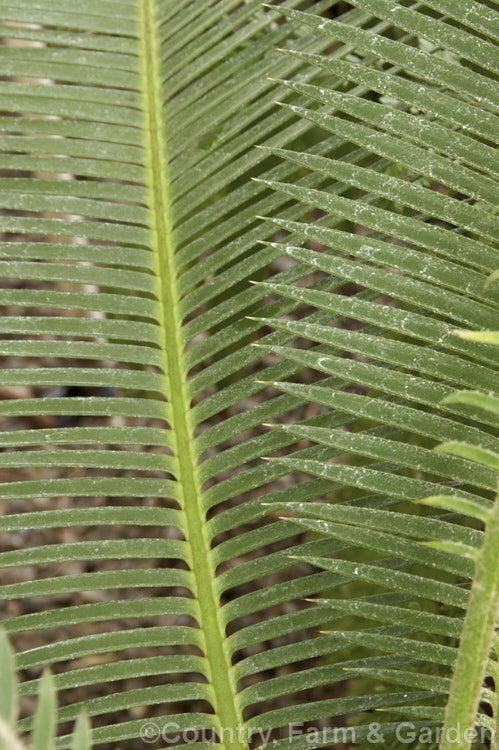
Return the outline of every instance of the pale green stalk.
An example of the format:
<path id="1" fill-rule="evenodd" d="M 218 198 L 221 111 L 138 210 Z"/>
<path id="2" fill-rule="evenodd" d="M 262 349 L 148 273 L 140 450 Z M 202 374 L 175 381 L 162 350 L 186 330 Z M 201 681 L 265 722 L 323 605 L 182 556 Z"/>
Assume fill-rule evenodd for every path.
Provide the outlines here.
<path id="1" fill-rule="evenodd" d="M 194 433 L 190 410 L 190 397 L 185 377 L 186 367 L 181 333 L 182 319 L 178 302 L 180 298 L 174 256 L 175 249 L 170 208 L 171 198 L 168 174 L 167 144 L 163 129 L 163 99 L 159 66 L 160 54 L 155 28 L 154 7 L 152 0 L 142 0 L 142 25 L 144 105 L 146 148 L 149 160 L 149 193 L 153 219 L 152 244 L 156 254 L 157 274 L 160 286 L 162 328 L 164 333 L 164 369 L 168 383 L 168 398 L 171 408 L 172 420 L 171 429 L 177 443 L 173 446 L 176 460 L 178 485 L 182 494 L 180 501 L 186 517 L 186 539 L 190 546 L 191 567 L 199 610 L 198 621 L 208 667 L 208 675 L 213 691 L 213 703 L 219 729 L 229 729 L 224 734 L 230 738 L 224 745 L 229 750 L 242 750 L 245 745 L 238 740 L 238 727 L 243 723 L 238 705 L 229 656 L 225 646 L 225 631 L 220 615 L 220 603 L 215 587 L 215 572 L 206 525 L 197 458 L 193 449 Z"/>
<path id="2" fill-rule="evenodd" d="M 490 519 L 486 527 L 483 547 L 476 565 L 476 572 L 471 591 L 469 606 L 465 620 L 457 659 L 453 675 L 440 746 L 440 750 L 467 750 L 472 745 L 465 733 L 474 727 L 487 663 L 492 646 L 499 607 L 499 496 L 490 514 Z M 459 741 L 455 741 L 454 732 L 459 729 Z M 497 748 L 497 734 L 492 746 Z"/>

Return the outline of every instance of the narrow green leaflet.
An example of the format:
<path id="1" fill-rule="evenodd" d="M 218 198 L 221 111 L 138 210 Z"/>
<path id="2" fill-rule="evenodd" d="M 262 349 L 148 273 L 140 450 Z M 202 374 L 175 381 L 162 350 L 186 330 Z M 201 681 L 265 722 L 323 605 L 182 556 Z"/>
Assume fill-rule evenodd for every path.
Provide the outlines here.
<path id="1" fill-rule="evenodd" d="M 0 666 L 3 677 L 0 684 L 0 715 L 1 719 L 7 726 L 12 727 L 17 717 L 18 709 L 17 700 L 17 682 L 15 661 L 15 657 L 6 632 L 2 629 L 0 632 Z"/>
<path id="2" fill-rule="evenodd" d="M 34 719 L 32 737 L 32 744 L 33 750 L 53 750 L 56 724 L 56 698 L 54 681 L 50 672 L 46 670 L 42 676 Z"/>
<path id="3" fill-rule="evenodd" d="M 91 746 L 91 732 L 88 717 L 82 712 L 76 723 L 74 732 L 72 750 L 90 750 Z"/>

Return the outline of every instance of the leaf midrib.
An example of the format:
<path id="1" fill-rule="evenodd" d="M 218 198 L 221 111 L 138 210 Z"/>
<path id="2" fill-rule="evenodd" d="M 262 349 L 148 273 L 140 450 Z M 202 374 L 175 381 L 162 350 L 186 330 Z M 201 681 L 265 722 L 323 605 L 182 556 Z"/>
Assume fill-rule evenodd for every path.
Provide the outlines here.
<path id="1" fill-rule="evenodd" d="M 220 617 L 220 603 L 215 587 L 215 567 L 206 525 L 197 456 L 194 447 L 194 428 L 184 374 L 186 370 L 181 332 L 180 295 L 178 290 L 174 254 L 174 241 L 170 208 L 170 192 L 166 140 L 163 130 L 163 114 L 159 46 L 155 29 L 154 0 L 142 0 L 140 26 L 141 60 L 143 91 L 149 201 L 151 209 L 151 234 L 159 291 L 160 324 L 163 334 L 163 359 L 168 391 L 166 395 L 171 407 L 171 429 L 181 503 L 185 518 L 184 534 L 190 549 L 190 560 L 195 594 L 198 605 L 198 622 L 207 662 L 207 677 L 213 689 L 213 707 L 216 713 L 216 723 L 220 729 L 232 728 L 234 740 L 223 743 L 227 750 L 243 750 L 245 744 L 237 739 L 242 720 L 232 676 L 231 661 L 226 645 L 224 627 Z"/>

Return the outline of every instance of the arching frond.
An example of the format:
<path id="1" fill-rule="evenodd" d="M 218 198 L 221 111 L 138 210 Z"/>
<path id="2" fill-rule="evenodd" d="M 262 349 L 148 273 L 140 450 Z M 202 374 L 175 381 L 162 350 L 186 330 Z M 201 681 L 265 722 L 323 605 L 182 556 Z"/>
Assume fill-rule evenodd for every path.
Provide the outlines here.
<path id="1" fill-rule="evenodd" d="M 333 414 L 348 413 L 352 421 L 348 426 L 283 424 L 276 431 L 336 451 L 335 461 L 303 459 L 299 454 L 276 458 L 274 463 L 337 483 L 336 503 L 288 502 L 279 506 L 296 514 L 292 521 L 318 539 L 332 539 L 327 555 L 298 557 L 348 583 L 341 598 L 319 598 L 317 604 L 342 615 L 347 629 L 328 631 L 324 638 L 338 637 L 364 657 L 383 654 L 403 661 L 387 669 L 358 664 L 347 673 L 361 675 L 376 695 L 399 684 L 412 692 L 412 705 L 392 706 L 380 733 L 394 734 L 392 720 L 398 716 L 443 725 L 439 748 L 468 748 L 474 737 L 495 737 L 498 706 L 495 686 L 499 677 L 494 636 L 498 604 L 496 530 L 498 465 L 497 406 L 497 273 L 497 237 L 497 100 L 495 31 L 498 15 L 483 3 L 425 3 L 426 8 L 378 0 L 355 0 L 355 6 L 420 37 L 420 48 L 397 37 L 349 27 L 340 20 L 326 21 L 289 9 L 283 15 L 331 38 L 378 55 L 379 64 L 369 68 L 360 61 L 330 61 L 326 56 L 291 54 L 320 70 L 346 79 L 345 90 L 293 81 L 282 81 L 290 90 L 311 100 L 307 107 L 285 104 L 283 108 L 391 163 L 384 169 L 289 149 L 271 150 L 287 162 L 302 166 L 317 183 L 305 189 L 287 181 L 267 181 L 271 188 L 320 213 L 318 221 L 300 222 L 269 218 L 276 229 L 289 235 L 272 245 L 296 261 L 364 288 L 357 297 L 266 281 L 267 290 L 328 313 L 334 325 L 262 316 L 262 321 L 308 347 L 273 345 L 267 348 L 287 360 L 337 378 L 309 385 L 288 381 L 272 383 L 283 392 L 323 404 Z M 351 188 L 350 194 L 339 196 L 319 184 L 324 175 Z M 437 507 L 436 511 L 415 510 L 414 501 Z M 358 497 L 359 490 L 377 494 L 374 499 Z M 433 697 L 422 701 L 417 692 L 423 688 Z M 347 84 L 367 87 L 352 93 Z M 339 220 L 334 230 L 328 222 L 331 216 Z M 343 545 L 349 555 L 337 555 Z M 382 506 L 397 503 L 395 511 Z"/>
<path id="2" fill-rule="evenodd" d="M 285 23 L 255 0 L 172 3 L 168 0 L 91 1 L 79 8 L 54 0 L 39 2 L 3 3 L 2 91 L 0 200 L 4 211 L 1 270 L 4 276 L 0 351 L 6 362 L 0 381 L 11 397 L 0 404 L 2 417 L 17 416 L 19 429 L 3 434 L 1 468 L 19 479 L 2 485 L 2 530 L 28 533 L 26 548 L 2 551 L 0 565 L 11 572 L 0 589 L 7 608 L 5 628 L 19 645 L 18 664 L 27 677 L 19 690 L 28 699 L 39 690 L 38 668 L 51 664 L 60 703 L 58 722 L 72 722 L 84 708 L 93 722 L 92 746 L 139 741 L 151 716 L 163 726 L 166 716 L 181 729 L 207 729 L 228 748 L 245 747 L 247 734 L 259 727 L 278 730 L 293 720 L 311 721 L 387 703 L 388 698 L 332 698 L 314 703 L 309 692 L 330 682 L 332 668 L 307 661 L 338 649 L 338 639 L 326 646 L 300 642 L 301 633 L 331 619 L 328 609 L 317 612 L 295 603 L 301 597 L 324 593 L 336 578 L 328 573 L 290 575 L 289 545 L 302 554 L 321 554 L 330 545 L 301 539 L 288 521 L 257 525 L 270 513 L 258 499 L 309 499 L 336 486 L 329 480 L 303 485 L 277 482 L 289 471 L 258 459 L 295 442 L 293 436 L 264 433 L 260 424 L 306 405 L 304 398 L 286 394 L 263 400 L 261 382 L 291 377 L 301 366 L 275 363 L 253 346 L 262 321 L 250 319 L 263 308 L 270 319 L 295 311 L 299 302 L 269 297 L 266 289 L 248 284 L 275 274 L 278 283 L 291 283 L 309 275 L 309 265 L 276 264 L 280 251 L 257 243 L 272 239 L 276 230 L 255 216 L 269 213 L 287 222 L 301 219 L 304 210 L 285 195 L 269 192 L 267 181 L 291 182 L 301 190 L 315 185 L 297 164 L 285 163 L 260 148 L 293 147 L 306 137 L 316 158 L 336 155 L 352 166 L 387 161 L 333 135 L 317 136 L 316 124 L 274 104 L 278 80 L 298 76 L 304 86 L 318 74 L 295 56 L 280 55 L 273 48 L 292 45 L 299 55 L 319 54 L 330 48 L 330 38 Z M 371 27 L 371 13 L 353 8 L 342 15 L 349 29 Z M 288 1 L 286 8 L 307 7 L 318 19 L 337 3 Z M 344 424 L 351 418 L 345 414 L 311 417 L 312 424 Z M 335 290 L 343 280 L 316 279 L 314 290 Z M 56 746 L 68 748 L 73 740 L 62 725 Z M 318 459 L 337 450 L 303 450 L 303 458 Z M 353 50 L 350 44 L 332 50 L 330 60 L 343 58 Z M 264 340 L 284 345 L 290 336 L 268 334 Z M 302 97 L 282 91 L 284 101 L 298 106 Z M 306 664 L 296 676 L 287 675 L 288 664 Z M 18 725 L 28 731 L 35 720 L 28 714 Z M 48 641 L 34 640 L 41 629 L 55 636 Z M 382 34 L 392 23 L 381 19 L 374 27 Z M 376 61 L 372 54 L 359 53 L 368 68 Z M 333 190 L 340 200 L 350 189 L 342 185 Z M 312 321 L 324 324 L 330 313 L 318 313 Z M 391 701 L 404 702 L 399 689 Z"/>

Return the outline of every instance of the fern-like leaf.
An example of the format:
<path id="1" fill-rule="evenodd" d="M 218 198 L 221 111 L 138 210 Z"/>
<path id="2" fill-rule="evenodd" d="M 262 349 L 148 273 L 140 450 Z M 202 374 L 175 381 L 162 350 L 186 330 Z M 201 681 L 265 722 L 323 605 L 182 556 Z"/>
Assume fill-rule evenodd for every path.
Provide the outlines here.
<path id="1" fill-rule="evenodd" d="M 288 89 L 310 99 L 308 107 L 284 104 L 285 109 L 389 162 L 388 168 L 330 158 L 283 148 L 271 152 L 306 169 L 318 182 L 312 189 L 281 181 L 267 181 L 269 187 L 321 213 L 322 218 L 309 223 L 270 218 L 276 228 L 290 235 L 274 245 L 296 261 L 364 288 L 356 298 L 274 282 L 264 283 L 268 290 L 329 313 L 334 325 L 263 317 L 264 322 L 294 339 L 309 342 L 307 348 L 277 345 L 268 348 L 278 355 L 338 380 L 305 385 L 289 381 L 272 383 L 285 393 L 314 400 L 337 414 L 351 414 L 352 426 L 280 425 L 278 431 L 335 451 L 335 461 L 305 460 L 297 455 L 272 461 L 335 483 L 342 503 L 285 503 L 280 508 L 299 513 L 292 521 L 318 538 L 331 538 L 330 556 L 298 556 L 301 560 L 337 575 L 351 597 L 317 601 L 348 618 L 349 630 L 326 632 L 343 640 L 362 655 L 348 674 L 361 674 L 372 685 L 404 685 L 412 694 L 412 705 L 390 706 L 390 715 L 444 725 L 435 742 L 443 750 L 468 748 L 477 735 L 495 737 L 499 699 L 484 675 L 499 679 L 496 653 L 490 649 L 497 616 L 497 502 L 497 349 L 498 300 L 494 272 L 497 262 L 497 125 L 497 13 L 484 4 L 431 2 L 419 7 L 383 0 L 355 0 L 355 6 L 382 20 L 391 19 L 399 31 L 385 35 L 283 8 L 285 17 L 380 58 L 377 66 L 295 52 L 293 56 L 359 87 L 355 91 L 283 80 Z M 362 664 L 365 654 L 385 654 L 401 660 L 388 669 Z M 318 184 L 324 176 L 350 186 L 351 193 L 340 197 Z M 407 502 L 426 502 L 427 496 L 440 515 L 417 512 Z M 403 32 L 418 35 L 420 48 L 403 40 Z M 377 726 L 388 736 L 398 731 L 388 721 Z M 467 516 L 485 525 L 485 532 L 468 526 Z M 429 704 L 416 693 L 425 688 L 434 696 Z M 327 225 L 333 215 L 340 219 L 336 228 Z M 347 327 L 336 315 L 351 319 Z M 348 560 L 338 554 L 348 547 Z M 378 626 L 361 627 L 367 619 Z"/>
<path id="2" fill-rule="evenodd" d="M 41 688 L 37 670 L 50 663 L 60 702 L 58 723 L 75 720 L 84 708 L 93 721 L 92 745 L 138 742 L 153 718 L 161 730 L 167 716 L 173 731 L 206 729 L 229 750 L 245 747 L 248 733 L 278 730 L 291 721 L 312 721 L 405 700 L 400 689 L 391 697 L 334 697 L 315 702 L 306 691 L 329 684 L 332 667 L 310 664 L 307 659 L 334 652 L 339 642 L 301 644 L 299 634 L 332 618 L 327 606 L 318 611 L 295 604 L 300 597 L 322 594 L 336 579 L 328 573 L 287 574 L 295 564 L 286 551 L 318 555 L 330 545 L 296 538 L 296 526 L 287 521 L 253 527 L 270 512 L 258 500 L 310 499 L 336 486 L 328 479 L 305 485 L 275 484 L 289 469 L 258 460 L 295 442 L 294 435 L 259 433 L 260 424 L 305 405 L 308 400 L 288 394 L 260 400 L 261 383 L 294 376 L 301 364 L 258 362 L 262 351 L 252 346 L 263 321 L 250 319 L 264 307 L 269 319 L 295 311 L 297 300 L 268 298 L 267 289 L 248 285 L 272 274 L 284 285 L 309 276 L 309 264 L 275 267 L 276 248 L 257 244 L 272 239 L 276 229 L 255 216 L 268 213 L 287 222 L 301 219 L 304 207 L 267 188 L 269 181 L 289 182 L 302 191 L 315 185 L 299 165 L 280 161 L 266 149 L 293 147 L 304 137 L 312 142 L 310 157 L 337 156 L 350 166 L 386 162 L 331 134 L 317 140 L 315 123 L 275 104 L 276 80 L 299 76 L 303 86 L 322 75 L 295 55 L 315 55 L 329 49 L 331 38 L 285 23 L 255 1 L 90 0 L 79 8 L 58 1 L 2 3 L 4 29 L 1 131 L 3 233 L 1 270 L 6 280 L 0 299 L 6 313 L 0 323 L 0 352 L 12 367 L 1 370 L 0 383 L 11 397 L 0 404 L 0 415 L 21 418 L 20 429 L 2 434 L 2 469 L 28 473 L 0 488 L 7 512 L 0 520 L 1 530 L 30 532 L 28 548 L 2 551 L 0 566 L 20 572 L 0 589 L 4 601 L 23 601 L 25 608 L 4 621 L 12 638 L 24 633 L 17 664 L 29 673 L 19 690 L 24 698 Z M 371 28 L 372 13 L 354 8 L 341 15 L 347 29 Z M 351 419 L 347 413 L 311 419 L 314 424 L 345 424 Z M 25 637 L 46 628 L 50 641 L 27 648 Z M 319 291 L 334 290 L 343 284 L 339 276 L 312 284 Z M 334 2 L 322 0 L 309 9 L 318 20 Z M 320 459 L 336 450 L 304 450 L 303 458 Z M 333 50 L 330 60 L 344 58 L 352 49 L 348 43 Z M 283 90 L 283 102 L 298 106 L 302 96 Z M 273 50 L 292 41 L 297 54 L 284 56 Z M 283 346 L 290 338 L 286 332 L 263 339 Z M 57 748 L 71 747 L 71 735 L 61 734 Z M 358 50 L 368 70 L 377 58 Z M 29 731 L 34 719 L 26 715 L 17 728 Z M 340 202 L 351 188 L 341 185 L 334 192 Z M 374 27 L 383 34 L 392 23 L 381 19 Z M 87 730 L 79 728 L 76 743 L 85 746 Z M 328 312 L 312 316 L 315 325 L 328 321 Z M 46 726 L 36 717 L 37 737 L 45 736 Z M 302 670 L 288 676 L 288 665 L 302 663 Z M 288 0 L 288 10 L 311 4 Z M 136 688 L 129 683 L 138 677 L 147 680 Z"/>

